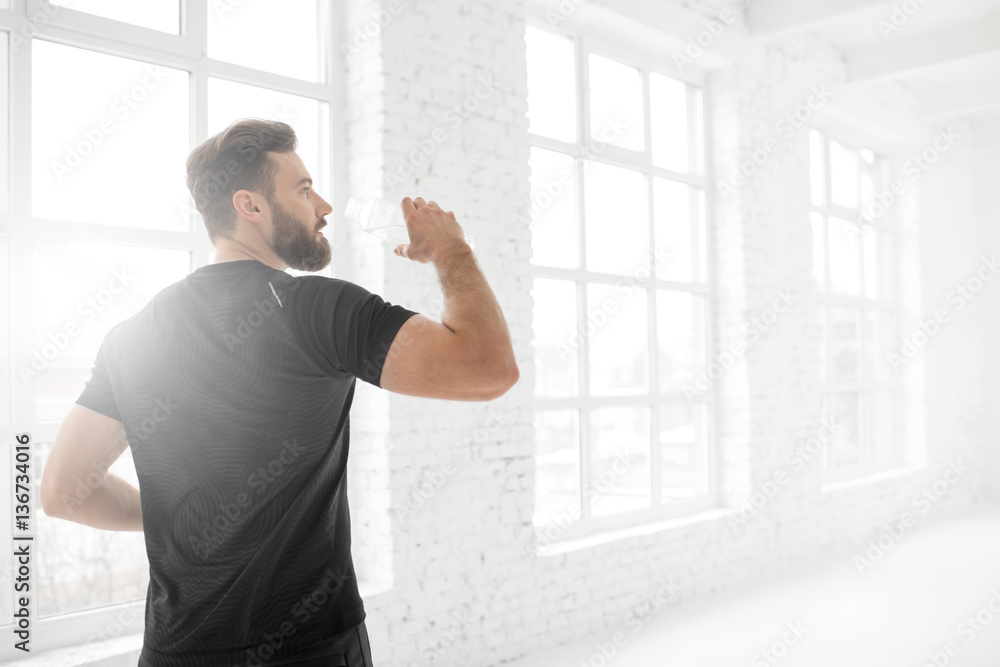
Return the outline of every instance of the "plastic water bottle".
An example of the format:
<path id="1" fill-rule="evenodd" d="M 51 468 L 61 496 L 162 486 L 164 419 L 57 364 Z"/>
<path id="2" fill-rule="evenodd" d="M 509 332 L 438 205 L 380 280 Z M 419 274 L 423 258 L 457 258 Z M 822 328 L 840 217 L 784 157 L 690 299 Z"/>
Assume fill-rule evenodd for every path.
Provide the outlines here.
<path id="1" fill-rule="evenodd" d="M 345 209 L 345 217 L 349 220 L 357 221 L 358 225 L 365 231 L 393 245 L 406 244 L 410 242 L 404 216 L 400 205 L 378 198 L 366 198 L 351 196 Z M 475 247 L 476 234 L 463 231 L 464 237 L 471 248 Z"/>

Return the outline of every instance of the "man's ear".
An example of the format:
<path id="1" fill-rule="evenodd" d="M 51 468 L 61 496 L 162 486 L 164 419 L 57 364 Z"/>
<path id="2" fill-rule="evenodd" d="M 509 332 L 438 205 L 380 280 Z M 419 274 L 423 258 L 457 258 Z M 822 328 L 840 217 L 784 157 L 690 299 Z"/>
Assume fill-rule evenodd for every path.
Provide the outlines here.
<path id="1" fill-rule="evenodd" d="M 262 211 L 261 206 L 262 202 L 261 198 L 257 194 L 247 190 L 239 190 L 233 194 L 233 205 L 239 216 L 253 222 L 259 222 L 263 221 Z"/>

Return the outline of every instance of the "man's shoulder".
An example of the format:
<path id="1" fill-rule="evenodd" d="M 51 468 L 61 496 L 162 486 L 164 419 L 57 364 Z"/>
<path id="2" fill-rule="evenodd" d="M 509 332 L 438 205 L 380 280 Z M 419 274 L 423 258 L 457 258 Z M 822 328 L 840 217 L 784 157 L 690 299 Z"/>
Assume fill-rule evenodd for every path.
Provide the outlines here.
<path id="1" fill-rule="evenodd" d="M 279 284 L 290 293 L 295 293 L 315 298 L 332 298 L 341 294 L 360 295 L 366 295 L 370 293 L 367 289 L 351 281 L 339 278 L 313 274 L 294 276 L 285 272 L 277 272 L 274 277 L 273 287 L 277 288 Z"/>

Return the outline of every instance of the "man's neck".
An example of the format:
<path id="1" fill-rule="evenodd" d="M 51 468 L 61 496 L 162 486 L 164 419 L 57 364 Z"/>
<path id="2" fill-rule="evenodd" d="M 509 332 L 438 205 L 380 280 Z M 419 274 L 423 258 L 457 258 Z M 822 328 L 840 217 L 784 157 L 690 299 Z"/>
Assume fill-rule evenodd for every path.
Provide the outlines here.
<path id="1" fill-rule="evenodd" d="M 283 261 L 276 257 L 273 253 L 259 250 L 236 240 L 226 238 L 218 240 L 215 244 L 216 251 L 214 263 L 219 263 L 252 259 L 260 262 L 282 272 L 287 268 Z"/>

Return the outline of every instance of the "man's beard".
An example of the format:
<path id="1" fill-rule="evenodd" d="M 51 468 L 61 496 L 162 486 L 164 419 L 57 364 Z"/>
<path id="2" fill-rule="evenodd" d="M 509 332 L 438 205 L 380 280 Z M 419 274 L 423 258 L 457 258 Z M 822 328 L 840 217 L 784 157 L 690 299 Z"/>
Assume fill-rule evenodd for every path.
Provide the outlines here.
<path id="1" fill-rule="evenodd" d="M 272 242 L 274 253 L 292 269 L 312 272 L 325 268 L 331 260 L 331 250 L 328 240 L 323 236 L 316 238 L 316 231 L 327 223 L 321 221 L 312 229 L 304 228 L 298 220 L 291 216 L 276 202 L 269 202 L 273 212 L 273 223 Z"/>

